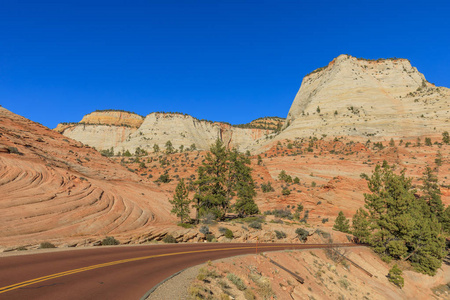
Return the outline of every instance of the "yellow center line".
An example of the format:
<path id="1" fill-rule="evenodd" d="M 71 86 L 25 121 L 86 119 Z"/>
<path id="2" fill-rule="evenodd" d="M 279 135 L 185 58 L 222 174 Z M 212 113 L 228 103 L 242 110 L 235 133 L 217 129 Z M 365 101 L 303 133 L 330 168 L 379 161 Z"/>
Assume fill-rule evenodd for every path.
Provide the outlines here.
<path id="1" fill-rule="evenodd" d="M 104 263 L 76 269 L 66 271 L 45 276 L 25 281 L 11 285 L 0 288 L 0 294 L 13 290 L 37 283 L 65 276 L 82 272 L 100 268 L 109 266 L 131 262 L 153 258 L 171 256 L 177 255 L 197 253 L 219 251 L 235 250 L 250 249 L 254 249 L 256 246 L 247 246 L 245 247 L 221 248 L 200 250 L 179 252 L 162 254 L 141 257 L 126 259 Z M 262 248 L 298 247 L 298 245 L 280 245 L 276 246 L 260 246 L 260 250 Z"/>

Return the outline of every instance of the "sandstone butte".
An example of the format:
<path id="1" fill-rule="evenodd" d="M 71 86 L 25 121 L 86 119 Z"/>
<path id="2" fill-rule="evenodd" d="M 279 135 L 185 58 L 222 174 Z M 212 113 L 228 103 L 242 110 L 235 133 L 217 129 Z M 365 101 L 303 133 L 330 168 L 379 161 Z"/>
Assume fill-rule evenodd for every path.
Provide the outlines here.
<path id="1" fill-rule="evenodd" d="M 207 149 L 213 140 L 220 137 L 230 147 L 255 150 L 252 165 L 257 186 L 269 182 L 275 187 L 273 192 L 264 193 L 258 188 L 257 203 L 262 211 L 277 208 L 291 208 L 301 203 L 309 213 L 308 226 L 330 230 L 340 209 L 350 218 L 364 203 L 363 193 L 368 191 L 366 182 L 359 177 L 361 173 L 371 174 L 376 164 L 386 160 L 407 169 L 407 175 L 414 177 L 416 183 L 427 164 L 440 170 L 438 175 L 443 201 L 447 206 L 450 202 L 450 187 L 448 162 L 450 146 L 441 144 L 441 131 L 448 130 L 449 90 L 427 83 L 422 75 L 405 59 L 368 61 L 342 55 L 325 67 L 306 76 L 292 106 L 282 132 L 274 131 L 280 120 L 274 118 L 242 128 L 223 123 L 198 120 L 188 115 L 169 113 L 152 113 L 144 118 L 132 113 L 102 111 L 89 114 L 79 123 L 57 126 L 62 134 L 0 108 L 0 211 L 3 219 L 0 225 L 0 247 L 7 248 L 21 246 L 34 247 L 43 241 L 51 241 L 58 245 L 82 246 L 94 244 L 111 234 L 123 243 L 140 243 L 160 239 L 169 232 L 179 241 L 204 241 L 197 228 L 185 229 L 177 226 L 175 217 L 170 214 L 170 201 L 179 178 L 196 179 L 196 169 L 205 157 L 205 151 L 192 151 L 167 155 L 151 152 L 155 142 L 163 149 L 167 140 L 171 140 L 175 148 L 195 143 L 198 149 Z M 239 224 L 229 225 L 235 233 L 236 241 L 253 240 L 257 236 L 266 241 L 276 240 L 273 229 L 281 228 L 289 234 L 284 241 L 292 241 L 296 238 L 291 226 L 276 223 L 269 231 L 246 230 Z M 140 158 L 103 157 L 91 146 L 99 149 L 132 150 L 138 147 L 150 150 L 150 154 Z M 299 184 L 286 184 L 277 179 L 281 169 L 300 180 Z M 166 184 L 153 182 L 166 171 L 172 181 Z M 380 140 L 385 147 L 381 149 L 368 141 Z M 221 242 L 224 238 L 216 228 L 211 228 Z M 291 191 L 291 195 L 282 195 L 281 190 L 287 186 Z M 434 145 L 424 146 L 425 137 L 431 138 Z M 435 160 L 440 157 L 443 165 L 437 167 Z M 263 164 L 257 164 L 257 155 L 261 156 Z M 388 145 L 391 136 L 395 139 L 394 145 Z M 310 237 L 312 242 L 317 241 L 318 237 Z M 318 131 L 308 124 L 316 124 Z M 355 128 L 347 131 L 349 124 Z"/>

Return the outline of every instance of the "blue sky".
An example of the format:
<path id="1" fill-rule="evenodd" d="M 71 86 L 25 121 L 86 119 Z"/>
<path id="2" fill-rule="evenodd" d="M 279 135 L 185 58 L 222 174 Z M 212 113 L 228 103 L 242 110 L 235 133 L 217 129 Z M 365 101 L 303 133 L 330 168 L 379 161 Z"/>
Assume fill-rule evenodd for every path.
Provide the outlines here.
<path id="1" fill-rule="evenodd" d="M 344 54 L 368 58 L 402 57 L 409 59 L 429 81 L 441 86 L 450 87 L 450 5 L 449 1 L 372 1 L 368 0 L 346 1 L 217 1 L 209 0 L 171 1 L 25 1 L 0 1 L 0 104 L 13 112 L 53 128 L 60 122 L 77 122 L 84 115 L 97 109 L 121 109 L 145 115 L 154 111 L 176 111 L 190 114 L 198 118 L 229 122 L 233 124 L 245 123 L 262 116 L 286 116 L 304 75 L 327 64 L 336 56 Z"/>

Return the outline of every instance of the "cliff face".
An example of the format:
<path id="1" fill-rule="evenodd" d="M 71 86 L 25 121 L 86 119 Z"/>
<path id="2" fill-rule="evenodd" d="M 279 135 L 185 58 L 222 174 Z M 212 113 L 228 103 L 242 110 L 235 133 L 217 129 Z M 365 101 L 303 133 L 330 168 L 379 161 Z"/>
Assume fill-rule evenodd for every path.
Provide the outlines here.
<path id="1" fill-rule="evenodd" d="M 396 136 L 417 136 L 442 132 L 449 124 L 449 109 L 450 94 L 447 88 L 438 88 L 426 81 L 424 76 L 405 59 L 389 59 L 373 61 L 360 59 L 346 55 L 341 55 L 335 59 L 327 66 L 313 72 L 305 77 L 292 105 L 285 123 L 283 132 L 278 138 L 293 138 L 299 136 L 321 135 L 336 136 L 342 135 L 383 137 Z"/>
<path id="2" fill-rule="evenodd" d="M 141 116 L 134 113 L 121 111 L 106 110 L 104 111 L 96 111 L 84 116 L 80 123 L 89 124 L 98 124 L 120 126 L 128 126 L 134 128 L 140 127 L 144 120 L 144 117 Z"/>
<path id="3" fill-rule="evenodd" d="M 128 150 L 132 152 L 138 147 L 152 152 L 155 144 L 164 149 L 166 142 L 170 141 L 175 149 L 180 149 L 181 145 L 186 149 L 195 143 L 196 149 L 207 149 L 219 137 L 229 148 L 236 148 L 243 152 L 265 141 L 265 137 L 273 132 L 273 130 L 257 128 L 237 128 L 225 123 L 198 120 L 188 115 L 168 113 L 150 113 L 138 127 L 120 125 L 123 119 L 119 119 L 117 115 L 110 115 L 102 116 L 106 112 L 95 112 L 84 117 L 80 123 L 68 124 L 61 124 L 55 129 L 66 136 L 82 142 L 99 150 L 114 148 L 117 151 Z"/>

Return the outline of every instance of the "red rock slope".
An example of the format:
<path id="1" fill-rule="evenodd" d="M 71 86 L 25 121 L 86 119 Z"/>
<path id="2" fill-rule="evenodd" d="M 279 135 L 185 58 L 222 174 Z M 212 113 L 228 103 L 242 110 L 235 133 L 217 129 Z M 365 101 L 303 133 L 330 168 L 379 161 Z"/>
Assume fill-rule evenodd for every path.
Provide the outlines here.
<path id="1" fill-rule="evenodd" d="M 101 238 L 107 235 L 113 235 L 126 242 L 159 230 L 153 225 L 173 224 L 168 201 L 168 195 L 163 192 L 152 182 L 148 182 L 81 143 L 70 139 L 41 125 L 14 114 L 0 106 L 0 247 L 31 245 L 46 241 L 57 243 L 67 242 L 73 245 L 93 241 L 92 237 Z"/>

